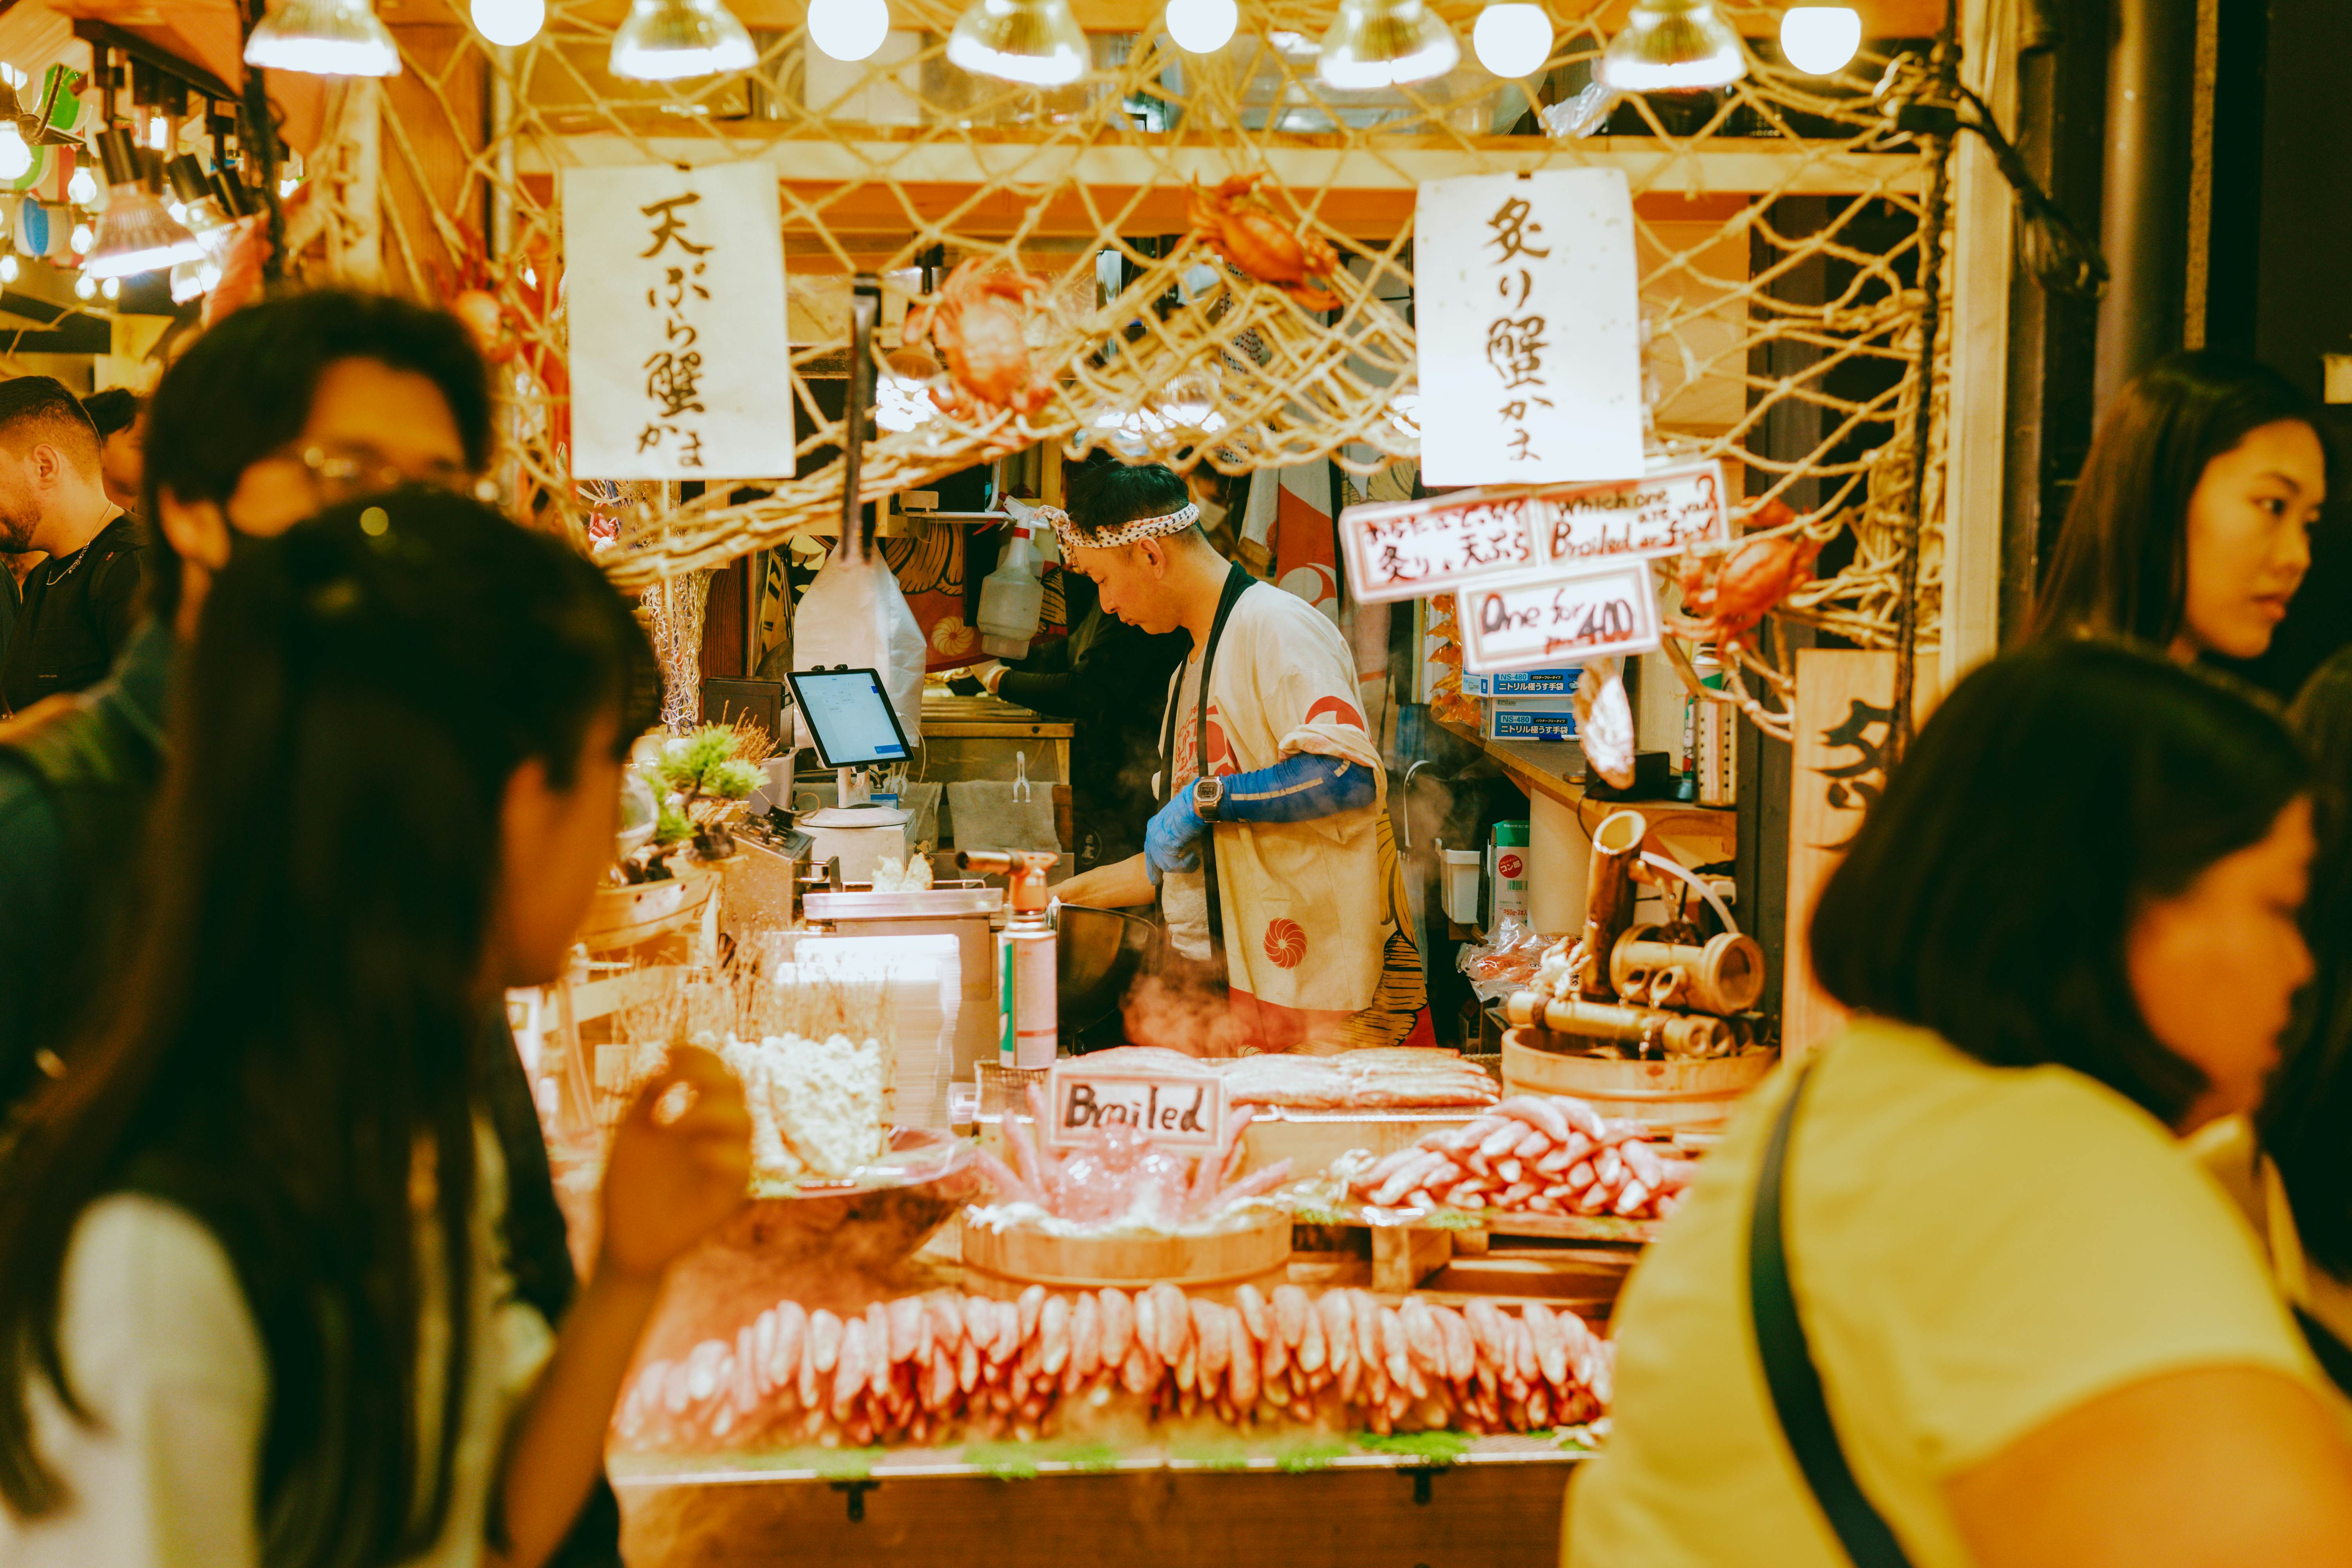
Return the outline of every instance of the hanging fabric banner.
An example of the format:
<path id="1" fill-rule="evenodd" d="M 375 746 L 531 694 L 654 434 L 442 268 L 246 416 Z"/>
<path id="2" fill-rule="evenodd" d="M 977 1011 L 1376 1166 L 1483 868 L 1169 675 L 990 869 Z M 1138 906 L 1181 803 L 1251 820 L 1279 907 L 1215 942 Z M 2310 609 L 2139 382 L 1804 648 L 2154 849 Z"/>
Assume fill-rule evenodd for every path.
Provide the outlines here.
<path id="1" fill-rule="evenodd" d="M 1465 176 L 1420 185 L 1415 222 L 1423 478 L 1431 487 L 1630 479 L 1643 472 L 1639 307 L 1632 200 L 1625 174 L 1612 168 Z"/>
<path id="2" fill-rule="evenodd" d="M 780 203 L 774 167 L 762 162 L 680 169 L 665 165 L 565 170 L 562 195 L 574 434 L 573 472 L 583 478 L 721 480 L 792 475 L 794 469 Z"/>

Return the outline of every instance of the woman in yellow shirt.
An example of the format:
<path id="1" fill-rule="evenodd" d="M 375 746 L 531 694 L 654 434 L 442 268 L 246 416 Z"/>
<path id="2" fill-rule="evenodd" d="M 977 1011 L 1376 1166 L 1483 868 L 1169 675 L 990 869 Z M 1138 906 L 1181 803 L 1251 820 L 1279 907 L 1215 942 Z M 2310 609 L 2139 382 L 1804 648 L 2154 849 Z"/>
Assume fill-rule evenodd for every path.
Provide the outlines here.
<path id="1" fill-rule="evenodd" d="M 1804 1068 L 1787 1067 L 1744 1108 L 1685 1205 L 1632 1279 L 1619 1314 L 1614 1432 L 1572 1489 L 1567 1556 L 1572 1565 L 2015 1565 L 2352 1564 L 2352 1447 L 2229 1198 L 2178 1148 L 2176 1134 L 2253 1104 L 2311 963 L 2295 924 L 2313 844 L 2301 755 L 2276 720 L 2190 671 L 2107 645 L 2055 641 L 1985 667 L 1958 686 L 1926 729 L 1824 891 L 1811 931 L 1819 978 L 1860 1020 Z"/>

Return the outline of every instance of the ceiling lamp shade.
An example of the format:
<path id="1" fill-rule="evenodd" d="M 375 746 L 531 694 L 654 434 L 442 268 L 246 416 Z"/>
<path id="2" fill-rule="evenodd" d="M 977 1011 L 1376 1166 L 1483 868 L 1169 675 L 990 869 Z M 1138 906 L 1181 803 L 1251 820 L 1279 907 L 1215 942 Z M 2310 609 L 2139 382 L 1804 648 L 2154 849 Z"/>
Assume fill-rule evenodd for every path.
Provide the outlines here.
<path id="1" fill-rule="evenodd" d="M 199 157 L 194 153 L 181 153 L 166 161 L 166 180 L 181 205 L 180 219 L 209 253 L 215 250 L 228 240 L 233 228 L 232 220 L 221 207 Z"/>
<path id="2" fill-rule="evenodd" d="M 757 62 L 757 51 L 745 26 L 718 0 L 633 0 L 629 14 L 614 35 L 608 68 L 615 77 L 646 81 L 677 80 L 751 68 Z"/>
<path id="3" fill-rule="evenodd" d="M 1089 47 L 1066 0 L 974 0 L 952 29 L 945 52 L 950 62 L 969 72 L 1034 87 L 1061 87 L 1078 80 L 1091 63 Z"/>
<path id="4" fill-rule="evenodd" d="M 397 48 L 388 29 L 375 15 L 369 0 L 280 0 L 256 26 L 247 39 L 243 59 L 249 66 L 317 75 L 386 78 L 402 70 Z"/>
<path id="5" fill-rule="evenodd" d="M 188 227 L 172 218 L 156 195 L 139 177 L 136 152 L 128 131 L 113 126 L 99 135 L 99 148 L 110 192 L 96 229 L 95 241 L 83 269 L 87 275 L 103 279 L 163 268 L 204 257 L 204 247 Z"/>
<path id="6" fill-rule="evenodd" d="M 1746 58 L 1738 35 L 1717 9 L 1713 0 L 1636 0 L 1625 26 L 1611 43 L 1599 64 L 1597 77 L 1615 91 L 1631 93 L 1704 89 L 1726 86 L 1746 76 Z"/>
<path id="7" fill-rule="evenodd" d="M 1449 26 L 1422 0 L 1341 0 L 1336 18 L 1319 46 L 1318 74 L 1326 86 L 1343 90 L 1376 90 L 1429 80 L 1449 73 L 1460 60 L 1459 45 Z"/>

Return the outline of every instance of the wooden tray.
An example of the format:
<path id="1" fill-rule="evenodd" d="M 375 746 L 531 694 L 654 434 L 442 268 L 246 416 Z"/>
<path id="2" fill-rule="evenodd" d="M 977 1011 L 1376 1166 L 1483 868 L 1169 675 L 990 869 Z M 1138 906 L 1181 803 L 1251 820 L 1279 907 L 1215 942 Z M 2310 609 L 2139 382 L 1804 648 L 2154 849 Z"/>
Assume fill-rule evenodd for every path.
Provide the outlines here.
<path id="1" fill-rule="evenodd" d="M 1065 1288 L 1139 1287 L 1164 1281 L 1190 1289 L 1233 1285 L 1284 1273 L 1291 1252 L 1291 1219 L 1286 1212 L 1268 1208 L 1240 1228 L 1206 1236 L 1115 1236 L 1097 1237 L 1061 1237 L 1018 1226 L 999 1230 L 962 1222 L 961 1256 L 966 1267 L 1014 1282 Z"/>
<path id="2" fill-rule="evenodd" d="M 592 952 L 610 952 L 631 947 L 698 921 L 719 883 L 719 877 L 708 868 L 686 868 L 671 879 L 618 888 L 598 888 L 578 939 Z"/>
<path id="3" fill-rule="evenodd" d="M 1503 1045 L 1505 1094 L 1529 1093 L 1570 1095 L 1588 1101 L 1603 1115 L 1635 1119 L 1662 1131 L 1718 1131 L 1739 1099 L 1763 1079 L 1778 1058 L 1775 1052 L 1759 1049 L 1724 1058 L 1653 1061 L 1606 1058 L 1547 1047 L 1549 1031 L 1520 1026 L 1506 1031 Z"/>
<path id="4" fill-rule="evenodd" d="M 1284 1109 L 1276 1112 L 1260 1111 L 1244 1131 L 1244 1173 L 1290 1159 L 1293 1180 L 1317 1174 L 1349 1150 L 1364 1149 L 1380 1158 L 1415 1142 L 1426 1132 L 1464 1125 L 1488 1111 L 1488 1107 L 1446 1107 L 1414 1110 L 1373 1111 L 1317 1111 Z"/>

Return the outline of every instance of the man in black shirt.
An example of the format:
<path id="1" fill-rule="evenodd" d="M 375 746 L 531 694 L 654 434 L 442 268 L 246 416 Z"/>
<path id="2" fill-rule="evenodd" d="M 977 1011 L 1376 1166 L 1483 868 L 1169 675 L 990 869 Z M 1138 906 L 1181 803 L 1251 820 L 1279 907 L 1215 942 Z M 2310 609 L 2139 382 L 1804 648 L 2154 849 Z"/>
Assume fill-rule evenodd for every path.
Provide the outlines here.
<path id="1" fill-rule="evenodd" d="M 27 575 L 0 675 L 0 713 L 21 711 L 45 697 L 93 686 L 108 673 L 136 627 L 142 541 L 136 522 L 107 498 L 102 481 L 100 436 L 79 402 L 58 382 L 47 376 L 24 376 L 0 383 L 0 552 L 45 552 L 47 557 Z"/>

